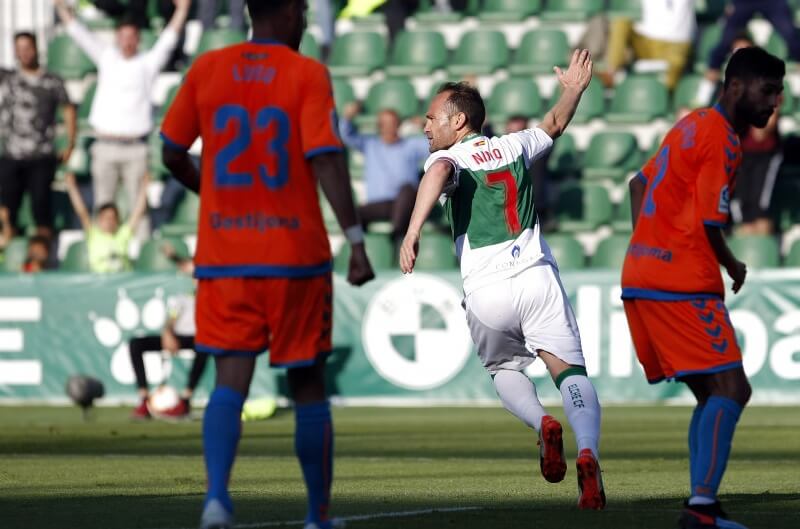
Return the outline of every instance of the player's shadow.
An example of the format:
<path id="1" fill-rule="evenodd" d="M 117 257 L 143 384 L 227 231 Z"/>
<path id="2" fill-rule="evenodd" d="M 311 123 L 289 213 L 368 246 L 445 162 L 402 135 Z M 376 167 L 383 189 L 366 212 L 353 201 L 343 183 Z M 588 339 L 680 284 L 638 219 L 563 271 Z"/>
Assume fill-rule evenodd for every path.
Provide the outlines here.
<path id="1" fill-rule="evenodd" d="M 400 495 L 363 488 L 357 492 L 339 492 L 333 505 L 335 514 L 344 518 L 361 517 L 348 522 L 348 529 L 393 529 L 397 528 L 438 529 L 450 527 L 464 529 L 517 529 L 521 527 L 545 527 L 549 529 L 573 529 L 578 526 L 599 529 L 674 529 L 682 504 L 682 497 L 655 497 L 618 498 L 609 490 L 609 504 L 604 512 L 590 512 L 577 510 L 573 500 L 542 498 L 505 498 L 501 491 L 453 495 L 451 490 L 425 489 Z M 3 514 L 3 526 L 11 528 L 50 529 L 56 519 L 58 527 L 80 527 L 84 529 L 152 529 L 196 526 L 203 499 L 204 480 L 199 475 L 195 481 L 178 483 L 178 489 L 196 488 L 198 492 L 122 495 L 84 495 L 59 493 L 57 500 L 41 492 L 0 498 L 0 510 Z M 293 484 L 281 489 L 280 494 L 268 490 L 255 493 L 253 487 L 246 493 L 234 490 L 238 525 L 257 527 L 298 527 L 305 514 L 306 498 L 298 477 Z M 796 529 L 796 494 L 731 494 L 723 498 L 733 517 L 751 528 Z M 643 497 L 653 491 L 642 491 Z M 154 487 L 164 487 L 160 481 Z"/>
<path id="2" fill-rule="evenodd" d="M 325 378 L 326 392 L 327 396 L 336 396 L 340 394 L 340 388 L 339 379 L 352 353 L 352 347 L 334 347 L 326 361 Z M 276 377 L 277 389 L 279 395 L 290 398 L 287 376 L 285 370 Z"/>

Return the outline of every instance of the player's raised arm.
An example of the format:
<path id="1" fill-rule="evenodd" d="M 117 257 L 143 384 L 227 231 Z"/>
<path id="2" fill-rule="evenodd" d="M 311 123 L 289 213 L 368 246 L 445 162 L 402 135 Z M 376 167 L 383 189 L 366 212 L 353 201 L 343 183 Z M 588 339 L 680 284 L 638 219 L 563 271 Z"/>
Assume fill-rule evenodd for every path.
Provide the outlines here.
<path id="1" fill-rule="evenodd" d="M 556 66 L 554 70 L 562 89 L 562 93 L 558 101 L 544 117 L 538 127 L 545 131 L 553 139 L 561 136 L 574 115 L 583 93 L 588 86 L 592 76 L 593 65 L 589 50 L 574 50 L 568 69 L 564 71 Z"/>
<path id="2" fill-rule="evenodd" d="M 315 176 L 319 181 L 323 191 L 335 214 L 338 222 L 351 245 L 351 253 L 347 281 L 354 285 L 359 286 L 373 279 L 375 276 L 365 250 L 363 229 L 360 224 L 353 200 L 350 180 L 345 157 L 342 152 L 328 152 L 313 156 L 310 161 Z"/>
<path id="3" fill-rule="evenodd" d="M 454 170 L 453 165 L 445 160 L 440 160 L 433 163 L 428 169 L 423 177 L 418 190 L 415 204 L 406 234 L 400 249 L 400 266 L 403 273 L 412 273 L 417 255 L 421 229 L 443 191 Z"/>

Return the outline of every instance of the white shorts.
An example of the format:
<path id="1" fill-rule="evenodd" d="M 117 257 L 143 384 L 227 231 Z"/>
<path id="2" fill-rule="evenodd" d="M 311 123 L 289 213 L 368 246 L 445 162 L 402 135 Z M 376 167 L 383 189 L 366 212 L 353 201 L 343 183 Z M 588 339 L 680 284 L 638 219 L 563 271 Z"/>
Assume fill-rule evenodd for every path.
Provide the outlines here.
<path id="1" fill-rule="evenodd" d="M 493 283 L 472 292 L 465 299 L 467 321 L 472 337 L 478 348 L 478 354 L 486 369 L 493 374 L 502 369 L 522 371 L 533 362 L 542 350 L 551 353 L 568 364 L 581 366 L 585 365 L 577 322 L 569 300 L 560 281 L 557 270 L 550 263 L 543 262 L 511 278 Z"/>

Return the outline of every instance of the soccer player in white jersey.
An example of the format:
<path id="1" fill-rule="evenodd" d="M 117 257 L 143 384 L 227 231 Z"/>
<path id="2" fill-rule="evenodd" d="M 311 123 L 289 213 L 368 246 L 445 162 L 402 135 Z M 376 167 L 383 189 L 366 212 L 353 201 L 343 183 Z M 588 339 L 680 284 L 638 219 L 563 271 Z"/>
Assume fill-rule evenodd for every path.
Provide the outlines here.
<path id="1" fill-rule="evenodd" d="M 427 112 L 425 130 L 432 154 L 426 163 L 410 225 L 400 251 L 400 264 L 404 274 L 413 272 L 422 225 L 441 196 L 452 228 L 464 283 L 466 318 L 481 359 L 492 377 L 497 393 L 506 409 L 539 434 L 541 472 L 549 483 L 563 480 L 566 470 L 561 424 L 544 410 L 533 383 L 522 371 L 538 357 L 543 360 L 562 396 L 564 408 L 577 440 L 578 506 L 583 509 L 603 509 L 606 503 L 598 459 L 601 411 L 595 389 L 587 377 L 576 318 L 560 281 L 557 264 L 542 236 L 533 201 L 533 184 L 525 169 L 552 147 L 553 140 L 563 133 L 591 79 L 592 63 L 588 50 L 576 50 L 566 71 L 554 68 L 563 90 L 559 100 L 537 127 L 491 139 L 479 134 L 485 117 L 485 107 L 478 91 L 465 83 L 448 83 L 442 86 Z"/>

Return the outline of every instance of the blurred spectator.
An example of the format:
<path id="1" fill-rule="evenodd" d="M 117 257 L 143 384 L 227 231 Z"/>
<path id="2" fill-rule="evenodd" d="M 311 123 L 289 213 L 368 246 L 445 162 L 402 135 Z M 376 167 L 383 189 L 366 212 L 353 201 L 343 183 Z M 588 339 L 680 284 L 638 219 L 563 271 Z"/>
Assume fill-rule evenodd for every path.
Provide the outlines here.
<path id="1" fill-rule="evenodd" d="M 114 203 L 100 204 L 97 210 L 94 224 L 80 194 L 74 175 L 69 173 L 66 178 L 68 194 L 74 210 L 79 219 L 86 238 L 90 271 L 97 273 L 111 273 L 131 270 L 128 252 L 129 244 L 137 227 L 141 222 L 146 212 L 147 205 L 146 194 L 147 176 L 136 198 L 134 207 L 127 222 L 121 225 L 119 211 Z"/>
<path id="2" fill-rule="evenodd" d="M 363 135 L 358 132 L 352 120 L 360 109 L 358 103 L 352 103 L 345 108 L 340 125 L 340 132 L 343 140 L 347 146 L 362 152 L 365 159 L 365 172 L 367 203 L 359 208 L 359 215 L 365 226 L 377 221 L 390 221 L 392 225 L 392 235 L 396 242 L 401 241 L 405 234 L 413 208 L 420 177 L 420 166 L 429 155 L 429 147 L 427 139 L 421 136 L 401 138 L 398 132 L 402 121 L 394 110 L 383 110 L 377 115 L 378 135 Z"/>
<path id="3" fill-rule="evenodd" d="M 404 29 L 406 19 L 414 13 L 419 7 L 419 0 L 349 0 L 340 15 L 343 18 L 357 18 L 366 16 L 375 11 L 382 12 L 385 16 L 389 37 L 390 45 L 398 32 Z"/>
<path id="4" fill-rule="evenodd" d="M 69 101 L 62 79 L 39 66 L 36 37 L 30 33 L 19 33 L 14 37 L 15 53 L 20 66 L 18 70 L 0 75 L 0 184 L 0 204 L 7 208 L 12 231 L 16 228 L 17 216 L 26 188 L 30 194 L 37 234 L 51 239 L 53 218 L 51 199 L 51 187 L 59 160 L 68 161 L 75 143 L 77 126 L 76 109 Z M 58 107 L 62 107 L 68 135 L 68 145 L 62 153 L 56 153 L 54 142 L 56 127 L 56 115 Z"/>
<path id="5" fill-rule="evenodd" d="M 548 162 L 550 156 L 549 152 L 538 158 L 528 169 L 534 188 L 534 201 L 536 210 L 542 229 L 549 221 L 551 216 L 550 175 L 547 168 Z M 505 125 L 505 134 L 520 132 L 529 128 L 529 118 L 525 116 L 517 115 L 509 117 Z"/>
<path id="6" fill-rule="evenodd" d="M 198 0 L 198 18 L 200 19 L 204 31 L 214 29 L 216 24 L 216 20 L 219 10 L 219 0 Z M 227 0 L 229 19 L 229 28 L 235 30 L 245 30 L 244 12 L 245 6 L 245 0 Z"/>
<path id="7" fill-rule="evenodd" d="M 667 66 L 665 84 L 671 90 L 675 88 L 686 65 L 691 51 L 691 44 L 696 25 L 694 5 L 694 0 L 648 0 L 642 3 L 642 21 L 635 24 L 633 20 L 625 17 L 615 18 L 610 21 L 609 36 L 606 61 L 608 69 L 599 76 L 607 87 L 613 87 L 615 73 L 625 64 L 628 47 L 632 48 L 634 60 L 658 60 L 666 62 Z"/>
<path id="8" fill-rule="evenodd" d="M 165 178 L 160 200 L 158 207 L 150 210 L 150 216 L 151 226 L 153 230 L 157 230 L 172 219 L 178 207 L 186 194 L 186 187 L 170 175 Z"/>
<path id="9" fill-rule="evenodd" d="M 28 241 L 26 257 L 22 270 L 25 273 L 37 273 L 51 268 L 50 253 L 50 239 L 39 235 L 31 237 Z"/>
<path id="10" fill-rule="evenodd" d="M 13 234 L 9 218 L 8 209 L 1 205 L 0 206 L 0 251 L 4 250 L 5 248 L 10 242 L 13 237 Z"/>
<path id="11" fill-rule="evenodd" d="M 149 0 L 92 0 L 91 3 L 111 17 L 118 19 L 127 18 L 131 19 L 140 28 L 145 28 L 150 27 L 151 23 L 149 18 L 148 7 Z M 156 6 L 158 15 L 166 19 L 172 16 L 175 9 L 171 0 L 156 0 L 155 4 Z"/>
<path id="12" fill-rule="evenodd" d="M 59 15 L 66 27 L 67 32 L 98 67 L 98 81 L 89 119 L 97 137 L 91 148 L 91 165 L 94 204 L 114 203 L 119 180 L 123 179 L 131 208 L 139 194 L 149 161 L 147 137 L 153 125 L 150 95 L 157 76 L 166 63 L 177 42 L 187 16 L 191 0 L 173 0 L 176 7 L 173 17 L 151 50 L 139 54 L 140 31 L 136 24 L 128 19 L 119 23 L 116 34 L 116 46 L 107 46 L 74 17 L 62 0 L 55 0 Z M 136 235 L 145 239 L 148 230 L 145 221 Z"/>
<path id="13" fill-rule="evenodd" d="M 184 294 L 168 298 L 168 319 L 160 335 L 151 335 L 132 338 L 129 344 L 130 359 L 134 370 L 140 403 L 132 412 L 131 419 L 150 419 L 151 415 L 148 408 L 149 389 L 144 364 L 144 354 L 150 352 L 159 354 L 164 350 L 174 356 L 182 349 L 194 349 L 195 323 L 194 313 L 195 299 L 193 295 Z M 188 417 L 190 410 L 190 399 L 204 372 L 208 358 L 207 354 L 196 351 L 186 385 L 181 394 L 181 400 L 176 406 L 160 414 L 168 418 L 179 418 Z"/>
<path id="14" fill-rule="evenodd" d="M 710 54 L 706 79 L 714 83 L 718 82 L 720 78 L 720 69 L 735 39 L 745 31 L 750 20 L 754 18 L 759 13 L 770 22 L 786 43 L 788 47 L 790 57 L 796 60 L 800 60 L 800 35 L 793 22 L 794 16 L 788 0 L 732 0 L 726 10 L 725 24 L 721 40 L 712 50 Z"/>
<path id="15" fill-rule="evenodd" d="M 319 44 L 320 44 L 321 57 L 323 62 L 327 62 L 335 35 L 335 26 L 334 7 L 331 0 L 314 0 L 314 9 L 316 17 L 316 24 L 320 27 L 322 34 Z"/>

